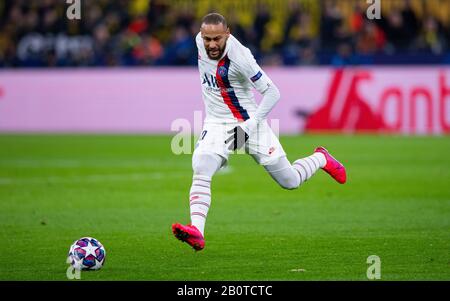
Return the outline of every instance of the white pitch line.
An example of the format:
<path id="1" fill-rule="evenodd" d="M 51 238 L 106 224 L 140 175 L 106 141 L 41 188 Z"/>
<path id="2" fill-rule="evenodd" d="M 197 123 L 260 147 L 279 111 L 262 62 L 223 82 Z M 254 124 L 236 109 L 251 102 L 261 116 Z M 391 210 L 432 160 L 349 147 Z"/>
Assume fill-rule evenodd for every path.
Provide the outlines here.
<path id="1" fill-rule="evenodd" d="M 22 178 L 14 177 L 0 177 L 0 185 L 29 184 L 67 183 L 86 183 L 114 181 L 118 182 L 135 181 L 145 181 L 158 180 L 166 178 L 192 177 L 192 170 L 184 172 L 155 172 L 137 173 L 105 174 L 99 174 L 67 176 L 52 175 L 48 176 Z M 141 167 L 150 167 L 154 168 L 160 166 L 175 166 L 179 167 L 184 165 L 185 162 L 181 162 L 154 160 L 126 160 L 106 160 L 88 159 L 84 160 L 60 159 L 8 159 L 0 158 L 0 166 L 16 168 L 38 168 L 47 167 L 66 168 L 89 167 L 104 167 L 113 168 L 121 167 L 126 168 Z M 219 171 L 216 175 L 224 175 L 232 172 L 231 166 L 227 166 Z"/>
<path id="2" fill-rule="evenodd" d="M 29 184 L 37 184 L 60 183 L 83 183 L 106 182 L 114 181 L 118 182 L 123 181 L 123 182 L 130 181 L 145 181 L 158 180 L 166 178 L 172 178 L 186 176 L 190 174 L 183 172 L 168 172 L 166 173 L 143 173 L 121 174 L 96 174 L 81 176 L 82 175 L 74 176 L 53 176 L 41 177 L 19 178 L 0 178 L 0 185 Z"/>
<path id="3" fill-rule="evenodd" d="M 32 168 L 52 167 L 59 168 L 91 167 L 122 167 L 126 168 L 131 167 L 145 167 L 168 166 L 176 166 L 187 165 L 186 162 L 179 162 L 172 160 L 132 160 L 124 159 L 124 160 L 90 159 L 82 159 L 78 160 L 66 159 L 11 159 L 0 158 L 0 166 L 7 167 Z"/>

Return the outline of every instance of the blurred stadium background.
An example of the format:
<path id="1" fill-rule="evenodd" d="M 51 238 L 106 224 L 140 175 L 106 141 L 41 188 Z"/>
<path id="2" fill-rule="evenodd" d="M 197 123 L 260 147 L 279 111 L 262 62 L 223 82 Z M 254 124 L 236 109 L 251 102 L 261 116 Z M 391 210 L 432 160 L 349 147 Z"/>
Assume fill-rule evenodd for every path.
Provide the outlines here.
<path id="1" fill-rule="evenodd" d="M 367 0 L 229 0 L 221 1 L 197 0 L 81 0 L 81 20 L 68 20 L 66 13 L 71 4 L 61 0 L 0 0 L 0 239 L 0 280 L 66 279 L 65 256 L 72 241 L 86 235 L 97 237 L 105 246 L 109 257 L 103 271 L 81 275 L 83 279 L 220 280 L 337 280 L 365 280 L 368 256 L 375 254 L 382 259 L 382 280 L 449 280 L 450 148 L 450 0 L 380 0 L 381 19 L 367 20 Z M 200 133 L 203 107 L 194 38 L 199 29 L 199 18 L 212 10 L 227 16 L 232 33 L 245 44 L 278 86 L 283 97 L 269 117 L 279 129 L 282 142 L 291 160 L 306 155 L 320 143 L 328 147 L 349 169 L 349 184 L 339 187 L 320 174 L 296 192 L 282 191 L 254 162 L 241 155 L 231 159 L 230 168 L 215 178 L 214 195 L 207 228 L 207 249 L 196 255 L 171 237 L 170 226 L 173 221 L 188 222 L 187 195 L 191 179 L 190 154 L 178 156 L 171 151 L 172 137 L 187 123 L 191 134 Z"/>
<path id="2" fill-rule="evenodd" d="M 188 0 L 82 1 L 82 21 L 66 19 L 66 10 L 69 5 L 60 0 L 18 1 L 3 1 L 0 5 L 1 23 L 0 64 L 5 67 L 105 66 L 196 65 L 195 46 L 192 38 L 198 31 L 200 18 L 209 11 L 219 11 L 228 18 L 233 34 L 252 50 L 258 60 L 264 65 L 334 65 L 385 64 L 450 64 L 450 2 L 445 0 L 389 0 L 381 1 L 382 16 L 380 20 L 369 21 L 364 18 L 368 5 L 365 0 L 288 0 L 284 1 L 268 0 L 228 1 Z"/>

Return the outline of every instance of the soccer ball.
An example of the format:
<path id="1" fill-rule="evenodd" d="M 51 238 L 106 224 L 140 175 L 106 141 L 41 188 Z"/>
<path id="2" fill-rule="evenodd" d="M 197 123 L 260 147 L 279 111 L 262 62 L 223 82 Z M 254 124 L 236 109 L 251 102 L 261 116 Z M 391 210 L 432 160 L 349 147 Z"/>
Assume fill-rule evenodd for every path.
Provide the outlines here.
<path id="1" fill-rule="evenodd" d="M 106 251 L 102 244 L 96 239 L 91 237 L 82 237 L 74 242 L 71 246 L 69 252 L 67 262 L 71 264 L 75 269 L 80 270 L 97 270 L 101 268 L 104 264 L 106 255 Z"/>

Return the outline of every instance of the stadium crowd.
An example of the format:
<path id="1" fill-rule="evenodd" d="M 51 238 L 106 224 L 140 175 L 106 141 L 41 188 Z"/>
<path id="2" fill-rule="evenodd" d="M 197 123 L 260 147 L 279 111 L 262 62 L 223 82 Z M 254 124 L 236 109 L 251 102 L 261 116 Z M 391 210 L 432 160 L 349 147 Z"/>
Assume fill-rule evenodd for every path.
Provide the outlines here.
<path id="1" fill-rule="evenodd" d="M 180 1 L 137 0 L 133 1 L 115 0 L 82 1 L 81 20 L 70 20 L 65 16 L 68 5 L 65 0 L 2 0 L 0 6 L 0 67 L 55 67 L 78 66 L 135 66 L 196 65 L 197 59 L 194 37 L 198 33 L 200 16 L 195 10 L 177 6 Z M 384 11 L 381 19 L 370 20 L 366 19 L 366 0 L 354 1 L 351 13 L 344 13 L 335 0 L 321 0 L 317 17 L 308 6 L 302 6 L 309 0 L 285 1 L 285 17 L 273 27 L 274 12 L 263 0 L 251 11 L 251 21 L 246 24 L 233 14 L 224 14 L 228 19 L 232 33 L 245 45 L 251 49 L 259 62 L 265 65 L 343 65 L 407 63 L 426 64 L 450 64 L 450 22 L 444 22 L 432 13 L 417 14 L 408 0 L 402 0 L 403 8 Z"/>

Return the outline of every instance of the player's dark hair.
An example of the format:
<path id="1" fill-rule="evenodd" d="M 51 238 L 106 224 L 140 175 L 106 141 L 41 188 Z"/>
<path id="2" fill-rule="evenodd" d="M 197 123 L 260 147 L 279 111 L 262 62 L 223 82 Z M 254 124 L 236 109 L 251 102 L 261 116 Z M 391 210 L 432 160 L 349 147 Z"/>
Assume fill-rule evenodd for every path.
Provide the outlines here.
<path id="1" fill-rule="evenodd" d="M 211 24 L 215 25 L 219 24 L 223 24 L 224 27 L 227 28 L 227 22 L 225 18 L 221 15 L 217 13 L 209 13 L 203 17 L 201 24 Z"/>

